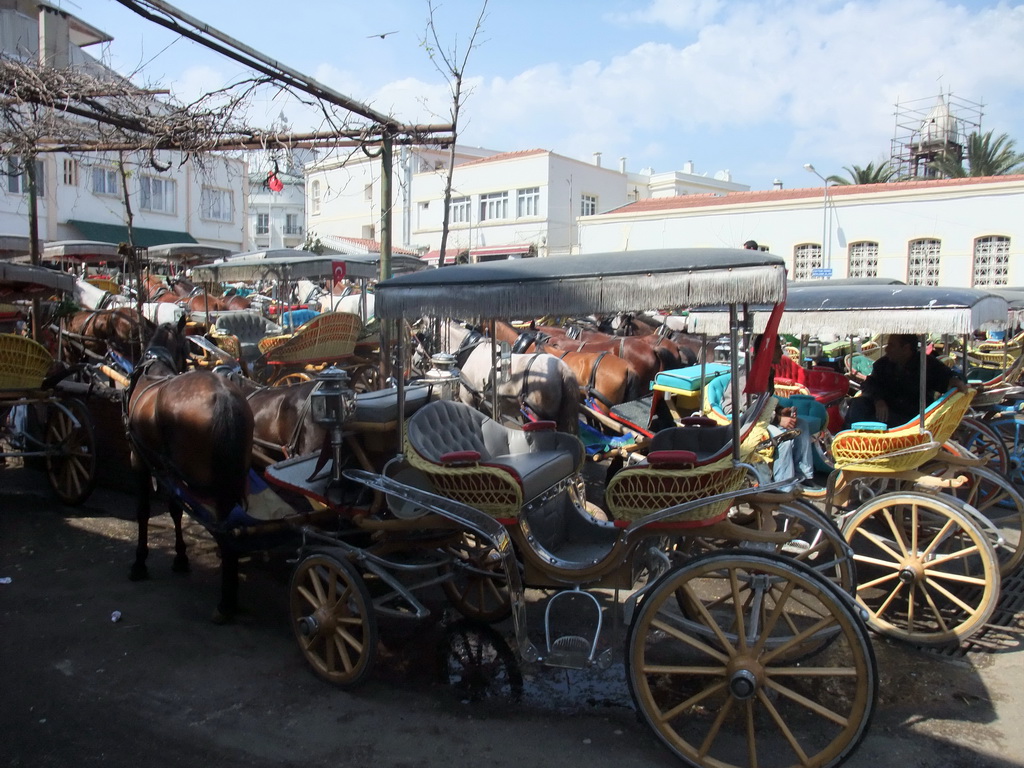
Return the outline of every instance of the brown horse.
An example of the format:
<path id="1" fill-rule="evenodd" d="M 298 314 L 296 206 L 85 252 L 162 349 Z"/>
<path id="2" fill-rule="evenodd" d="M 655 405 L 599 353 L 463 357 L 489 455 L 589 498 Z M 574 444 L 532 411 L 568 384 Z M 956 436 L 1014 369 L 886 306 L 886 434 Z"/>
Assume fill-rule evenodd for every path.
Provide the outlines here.
<path id="1" fill-rule="evenodd" d="M 132 363 L 137 363 L 156 326 L 135 309 L 126 307 L 108 309 L 79 311 L 67 316 L 63 324 L 62 343 L 67 361 L 73 364 L 81 361 L 88 356 L 103 357 L 110 349 L 125 357 Z"/>
<path id="2" fill-rule="evenodd" d="M 655 348 L 641 337 L 614 337 L 595 331 L 583 331 L 579 339 L 570 338 L 565 328 L 542 326 L 535 329 L 545 337 L 544 342 L 549 346 L 568 351 L 600 353 L 607 352 L 621 358 L 627 362 L 642 386 L 651 383 L 660 371 L 680 367 L 680 362 L 677 348 L 674 353 L 666 347 Z"/>
<path id="3" fill-rule="evenodd" d="M 540 351 L 555 355 L 564 361 L 576 376 L 586 400 L 594 400 L 594 407 L 607 414 L 611 406 L 639 397 L 642 393 L 636 376 L 626 361 L 614 355 L 603 352 L 585 352 L 568 351 L 537 342 L 539 334 L 529 331 L 522 333 L 507 323 L 499 322 L 494 325 L 498 340 L 510 343 L 516 352 Z"/>
<path id="4" fill-rule="evenodd" d="M 227 296 L 214 296 L 206 292 L 204 288 L 198 286 L 182 276 L 178 276 L 169 280 L 169 286 L 185 307 L 193 311 L 216 311 L 246 309 L 250 308 L 250 301 L 246 298 L 233 293 Z"/>
<path id="5" fill-rule="evenodd" d="M 253 415 L 240 388 L 227 378 L 202 369 L 185 373 L 189 343 L 183 333 L 186 320 L 183 316 L 177 325 L 163 324 L 157 328 L 142 360 L 134 373 L 128 394 L 127 425 L 132 454 L 132 465 L 139 477 L 137 510 L 138 542 L 130 577 L 135 580 L 147 578 L 148 522 L 150 516 L 151 474 L 169 493 L 169 507 L 175 529 L 175 571 L 189 570 L 181 528 L 183 504 L 210 530 L 221 549 L 222 594 L 216 618 L 229 618 L 237 611 L 238 583 L 238 553 L 228 538 L 226 522 L 237 506 L 245 506 L 253 440 Z"/>
<path id="6" fill-rule="evenodd" d="M 245 394 L 254 417 L 254 446 L 253 465 L 258 469 L 263 469 L 267 465 L 293 456 L 306 455 L 321 449 L 326 439 L 327 431 L 312 420 L 310 396 L 318 383 L 314 380 L 285 386 L 273 387 L 261 386 L 249 379 L 240 376 L 239 383 Z"/>

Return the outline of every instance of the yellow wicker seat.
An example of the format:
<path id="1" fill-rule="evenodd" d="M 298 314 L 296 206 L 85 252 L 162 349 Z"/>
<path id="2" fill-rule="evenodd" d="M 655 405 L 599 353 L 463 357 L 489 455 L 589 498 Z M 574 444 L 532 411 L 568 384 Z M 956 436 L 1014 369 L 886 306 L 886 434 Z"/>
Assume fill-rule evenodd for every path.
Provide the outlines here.
<path id="1" fill-rule="evenodd" d="M 352 313 L 340 312 L 331 312 L 318 315 L 300 327 L 290 336 L 263 338 L 258 345 L 266 363 L 272 365 L 311 364 L 337 361 L 353 354 L 362 326 L 360 317 Z"/>
<path id="2" fill-rule="evenodd" d="M 19 390 L 40 388 L 47 373 L 53 363 L 53 359 L 47 349 L 30 338 L 13 334 L 0 334 L 0 390 Z"/>
<path id="3" fill-rule="evenodd" d="M 715 523 L 727 514 L 731 501 L 714 499 L 717 495 L 742 488 L 747 481 L 747 469 L 735 465 L 732 458 L 731 426 L 712 427 L 679 427 L 661 431 L 653 437 L 647 463 L 623 469 L 609 481 L 605 494 L 606 507 L 617 522 L 628 522 L 675 505 L 708 498 L 707 504 L 662 522 L 678 527 L 691 527 Z M 742 461 L 750 460 L 755 449 L 768 435 L 767 426 L 775 412 L 776 398 L 769 397 L 762 400 L 754 418 L 750 418 L 743 426 L 739 453 Z M 719 439 L 717 449 L 709 452 L 700 451 L 705 434 Z"/>
<path id="4" fill-rule="evenodd" d="M 464 503 L 502 520 L 514 520 L 526 504 L 580 472 L 585 455 L 584 448 L 576 436 L 555 432 L 553 423 L 530 424 L 522 430 L 507 428 L 464 403 L 440 400 L 429 403 L 416 411 L 407 423 L 404 438 L 406 456 L 411 465 L 429 477 L 438 494 Z"/>
<path id="5" fill-rule="evenodd" d="M 962 393 L 953 389 L 927 408 L 923 425 L 918 417 L 900 426 L 879 432 L 849 429 L 835 435 L 831 446 L 835 467 L 839 469 L 882 474 L 891 474 L 916 469 L 934 457 L 960 424 L 973 400 L 974 392 Z"/>

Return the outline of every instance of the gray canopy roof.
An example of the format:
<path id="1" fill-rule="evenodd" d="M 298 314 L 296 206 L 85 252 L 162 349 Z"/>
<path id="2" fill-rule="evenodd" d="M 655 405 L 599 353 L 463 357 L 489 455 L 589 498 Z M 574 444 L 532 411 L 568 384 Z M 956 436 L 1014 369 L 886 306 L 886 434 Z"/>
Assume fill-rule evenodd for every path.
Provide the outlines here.
<path id="1" fill-rule="evenodd" d="M 841 336 L 868 333 L 966 334 L 978 330 L 1006 327 L 1008 316 L 1008 305 L 1006 300 L 985 290 L 979 289 L 910 285 L 878 285 L 844 286 L 823 285 L 816 287 L 795 287 L 790 290 L 780 330 L 785 333 L 814 335 L 833 334 Z"/>
<path id="2" fill-rule="evenodd" d="M 0 296 L 5 300 L 10 300 L 48 294 L 57 291 L 72 291 L 76 282 L 72 275 L 42 267 L 0 261 Z"/>
<path id="3" fill-rule="evenodd" d="M 228 248 L 204 245 L 193 243 L 171 243 L 151 246 L 147 248 L 147 254 L 150 260 L 165 260 L 177 263 L 192 264 L 198 262 L 208 262 L 229 257 L 232 251 Z"/>
<path id="4" fill-rule="evenodd" d="M 637 312 L 654 309 L 671 309 L 712 304 L 743 302 L 775 303 L 784 297 L 786 274 L 782 258 L 747 249 L 676 248 L 501 261 L 446 267 L 398 277 L 377 284 L 376 312 L 385 317 L 430 315 L 460 317 L 517 318 L 557 315 L 607 314 L 623 311 Z"/>
<path id="5" fill-rule="evenodd" d="M 195 280 L 217 282 L 252 281 L 264 279 L 280 280 L 317 279 L 332 277 L 334 262 L 345 262 L 347 278 L 373 280 L 379 278 L 380 254 L 334 255 L 321 255 L 288 249 L 273 249 L 236 255 L 226 260 L 194 267 L 192 275 Z M 397 273 L 425 269 L 427 265 L 417 257 L 402 255 L 392 255 L 392 270 Z"/>

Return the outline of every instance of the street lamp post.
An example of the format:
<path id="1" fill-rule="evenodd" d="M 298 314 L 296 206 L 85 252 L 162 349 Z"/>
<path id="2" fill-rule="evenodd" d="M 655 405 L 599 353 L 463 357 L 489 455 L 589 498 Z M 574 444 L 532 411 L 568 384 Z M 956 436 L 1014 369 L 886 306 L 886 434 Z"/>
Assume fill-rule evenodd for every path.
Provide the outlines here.
<path id="1" fill-rule="evenodd" d="M 812 164 L 807 163 L 803 165 L 806 170 L 816 176 L 823 182 L 824 196 L 823 195 L 822 237 L 822 250 L 823 260 L 827 269 L 831 271 L 831 252 L 830 219 L 828 211 L 829 193 L 829 181 L 819 173 Z M 827 244 L 827 258 L 826 255 L 826 242 Z"/>

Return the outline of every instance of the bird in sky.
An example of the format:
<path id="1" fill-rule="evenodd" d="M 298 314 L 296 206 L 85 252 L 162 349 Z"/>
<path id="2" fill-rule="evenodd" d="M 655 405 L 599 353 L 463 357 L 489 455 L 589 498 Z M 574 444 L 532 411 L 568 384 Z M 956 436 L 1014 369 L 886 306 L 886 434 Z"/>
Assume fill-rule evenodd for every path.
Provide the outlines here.
<path id="1" fill-rule="evenodd" d="M 374 34 L 367 36 L 367 38 L 379 37 L 380 39 L 384 39 L 387 35 L 397 34 L 397 30 L 384 33 Z"/>

